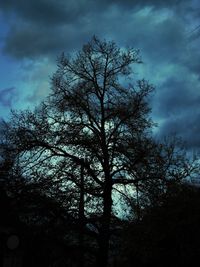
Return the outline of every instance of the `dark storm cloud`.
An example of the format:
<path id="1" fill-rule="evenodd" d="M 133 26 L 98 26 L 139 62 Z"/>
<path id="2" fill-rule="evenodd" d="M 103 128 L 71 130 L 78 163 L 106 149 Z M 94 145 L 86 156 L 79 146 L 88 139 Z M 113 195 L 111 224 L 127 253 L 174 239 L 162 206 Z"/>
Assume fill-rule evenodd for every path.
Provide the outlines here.
<path id="1" fill-rule="evenodd" d="M 162 86 L 162 94 L 159 95 L 159 100 L 157 104 L 157 109 L 159 113 L 160 111 L 160 116 L 164 117 L 165 116 L 167 117 L 172 116 L 177 117 L 175 116 L 180 116 L 182 112 L 185 113 L 185 112 L 190 113 L 195 113 L 199 110 L 200 104 L 200 91 L 197 86 L 193 87 L 194 86 L 189 78 L 188 79 L 183 76 L 181 80 L 179 76 L 179 80 L 175 80 L 175 78 L 171 79 L 169 78 Z"/>
<path id="2" fill-rule="evenodd" d="M 79 18 L 83 16 L 84 13 L 87 9 L 82 0 L 78 2 L 71 0 L 67 1 L 63 0 L 59 1 L 51 0 L 39 0 L 31 1 L 21 0 L 17 1 L 7 0 L 0 1 L 0 7 L 4 14 L 9 15 L 11 26 L 10 30 L 4 43 L 4 51 L 8 54 L 17 58 L 32 57 L 40 55 L 59 53 L 63 50 L 64 44 L 67 49 L 72 47 L 70 39 L 73 39 L 73 35 L 81 29 L 83 25 L 79 25 L 80 23 Z M 78 38 L 74 38 L 74 43 L 76 43 Z"/>
<path id="3" fill-rule="evenodd" d="M 198 24 L 198 19 L 200 12 L 198 5 L 194 1 L 170 0 L 166 1 L 154 0 L 144 1 L 134 0 L 103 0 L 99 1 L 87 0 L 59 0 L 36 0 L 32 1 L 22 0 L 1 0 L 0 5 L 1 10 L 10 18 L 10 29 L 4 42 L 4 51 L 18 60 L 25 59 L 39 60 L 43 57 L 53 60 L 63 51 L 70 52 L 78 49 L 95 34 L 101 38 L 112 39 L 121 46 L 133 46 L 140 49 L 144 65 L 144 77 L 154 83 L 157 91 L 153 103 L 153 114 L 159 123 L 160 135 L 176 132 L 181 135 L 187 140 L 190 146 L 200 146 L 198 138 L 200 115 L 199 109 L 200 105 L 200 63 L 199 59 L 200 55 L 199 49 L 200 29 L 193 30 Z M 37 100 L 40 90 L 33 91 L 32 97 Z M 194 19 L 194 27 L 188 27 Z M 1 94 L 5 104 L 7 98 Z"/>
<path id="4" fill-rule="evenodd" d="M 164 83 L 160 86 L 160 90 L 154 102 L 154 113 L 158 119 L 159 127 L 159 135 L 162 136 L 176 133 L 177 135 L 181 136 L 186 142 L 188 147 L 193 148 L 197 147 L 200 148 L 200 140 L 199 136 L 200 128 L 200 88 L 197 75 L 185 68 L 180 69 L 172 74 L 172 78 L 168 77 Z"/>
<path id="5" fill-rule="evenodd" d="M 198 40 L 200 37 L 200 21 L 199 24 L 196 28 L 195 26 L 195 28 L 192 32 L 191 30 L 191 33 L 188 34 L 188 39 L 191 43 L 197 41 L 198 41 Z"/>
<path id="6" fill-rule="evenodd" d="M 11 29 L 9 34 L 6 39 L 6 43 L 4 47 L 4 52 L 18 59 L 29 58 L 36 59 L 41 56 L 46 56 L 56 58 L 61 52 L 66 51 L 71 51 L 77 49 L 78 45 L 84 41 L 88 40 L 89 36 L 87 39 L 84 31 L 77 32 L 78 27 L 82 27 L 78 23 L 74 25 L 66 25 L 62 27 L 45 27 L 41 25 L 39 29 L 37 25 L 35 25 L 28 23 L 22 24 L 21 23 L 21 27 L 17 26 L 17 27 L 13 26 Z"/>
<path id="7" fill-rule="evenodd" d="M 12 106 L 13 101 L 16 100 L 17 95 L 16 93 L 16 89 L 13 87 L 9 87 L 11 88 L 0 89 L 0 103 L 3 107 L 7 107 L 11 108 Z"/>
<path id="8" fill-rule="evenodd" d="M 148 5 L 146 1 L 117 0 L 103 1 L 81 0 L 77 1 L 71 0 L 66 1 L 62 0 L 58 1 L 54 0 L 36 0 L 32 1 L 20 0 L 2 0 L 0 3 L 0 8 L 8 14 L 12 14 L 14 18 L 14 22 L 5 42 L 5 51 L 9 54 L 17 58 L 30 57 L 47 54 L 58 53 L 65 49 L 69 50 L 73 47 L 76 48 L 78 40 L 82 43 L 94 34 L 100 34 L 108 35 L 115 31 L 118 35 L 117 29 L 121 27 L 126 40 L 134 28 L 134 34 L 137 40 L 137 29 L 139 29 L 139 38 L 142 39 L 144 34 L 149 33 L 148 40 L 152 40 L 152 44 L 150 43 L 150 47 L 156 44 L 152 24 L 150 21 L 146 21 L 146 28 L 142 29 L 141 26 L 142 20 L 137 28 L 137 21 L 135 20 L 135 28 L 131 20 L 134 12 L 146 6 L 151 6 L 155 8 L 170 7 L 178 7 L 181 1 L 159 1 L 154 0 L 148 1 Z M 169 33 L 167 25 L 163 25 L 162 29 Z M 127 24 L 124 31 L 123 20 Z M 115 11 L 120 18 L 115 17 Z M 184 7 L 188 1 L 184 1 Z M 128 27 L 130 23 L 132 28 Z M 120 13 L 118 14 L 119 9 Z"/>
<path id="9" fill-rule="evenodd" d="M 16 0 L 1 0 L 0 4 L 0 8 L 1 8 L 8 13 L 13 13 L 23 20 L 31 22 L 35 24 L 47 24 L 45 25 L 61 24 L 67 21 L 75 20 L 79 12 L 75 4 L 71 1 L 66 1 L 62 0 L 58 2 L 54 0 L 36 0 L 32 1 L 22 0 L 14 1 Z M 68 2 L 68 5 L 65 3 Z"/>
<path id="10" fill-rule="evenodd" d="M 9 34 L 6 39 L 6 45 L 4 51 L 18 58 L 28 57 L 33 58 L 39 55 L 44 55 L 49 53 L 53 53 L 59 49 L 62 45 L 62 41 L 63 37 L 62 34 L 55 34 L 56 29 L 51 30 L 50 28 L 45 28 L 41 26 L 39 30 L 35 25 L 27 24 L 22 24 L 21 27 L 12 27 Z M 59 39 L 59 43 L 58 41 L 57 37 Z"/>
<path id="11" fill-rule="evenodd" d="M 165 120 L 165 123 L 161 126 L 159 130 L 159 134 L 163 136 L 166 135 L 176 134 L 177 136 L 181 136 L 182 138 L 185 142 L 187 148 L 194 149 L 200 149 L 200 140 L 199 136 L 200 128 L 200 112 L 195 113 L 190 110 L 187 110 L 179 116 L 173 117 L 171 117 Z"/>
<path id="12" fill-rule="evenodd" d="M 161 8 L 165 7 L 170 8 L 178 8 L 180 11 L 180 7 L 187 5 L 190 1 L 188 0 L 182 1 L 184 0 L 170 0 L 166 1 L 156 0 L 147 0 L 149 1 L 143 0 L 101 0 L 101 3 L 103 3 L 107 5 L 110 4 L 118 5 L 122 8 L 140 8 L 146 6 L 152 6 L 155 8 Z M 85 2 L 87 2 L 86 0 Z"/>
<path id="13" fill-rule="evenodd" d="M 161 62 L 168 58 L 170 60 L 171 60 L 178 56 L 176 55 L 181 53 L 185 42 L 185 31 L 184 26 L 179 19 L 172 15 L 165 17 L 165 12 L 162 13 L 151 10 L 145 13 L 139 12 L 131 16 L 130 20 L 123 18 L 119 21 L 123 22 L 118 24 L 118 30 L 115 34 L 117 38 L 119 32 L 121 39 L 126 40 L 126 43 L 133 44 L 138 47 L 139 47 L 142 53 L 148 54 L 148 58 L 156 62 Z"/>
<path id="14" fill-rule="evenodd" d="M 72 19 L 75 20 L 77 15 L 81 15 L 85 11 L 101 11 L 110 5 L 118 5 L 122 8 L 126 8 L 128 7 L 135 8 L 147 6 L 152 6 L 156 8 L 167 7 L 176 7 L 180 9 L 179 5 L 184 6 L 191 1 L 187 0 L 184 1 L 180 0 L 170 0 L 166 1 L 154 0 L 145 1 L 137 0 L 103 0 L 99 1 L 87 0 L 79 0 L 75 1 L 71 0 L 66 1 L 64 0 L 36 0 L 32 1 L 22 0 L 1 0 L 0 7 L 6 11 L 10 12 L 11 11 L 17 13 L 21 17 L 34 21 L 38 22 L 57 23 Z M 194 12 L 197 12 L 196 8 L 191 10 Z"/>

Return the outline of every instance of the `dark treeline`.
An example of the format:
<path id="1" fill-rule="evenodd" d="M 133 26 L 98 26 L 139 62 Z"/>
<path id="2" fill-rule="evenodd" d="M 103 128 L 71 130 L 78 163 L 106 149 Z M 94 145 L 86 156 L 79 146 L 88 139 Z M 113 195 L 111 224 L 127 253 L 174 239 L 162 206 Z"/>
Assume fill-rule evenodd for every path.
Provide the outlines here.
<path id="1" fill-rule="evenodd" d="M 58 68 L 51 80 L 51 94 L 33 111 L 28 110 L 17 112 L 13 112 L 9 121 L 1 123 L 0 170 L 0 205 L 1 209 L 0 232 L 0 266 L 41 266 L 45 267 L 72 266 L 82 267 L 131 266 L 192 266 L 199 252 L 200 232 L 199 228 L 200 210 L 200 192 L 198 187 L 188 185 L 189 180 L 199 175 L 198 158 L 188 157 L 182 142 L 177 137 L 169 137 L 157 142 L 151 132 L 154 124 L 150 118 L 149 98 L 154 89 L 146 80 L 133 81 L 134 67 L 142 62 L 136 49 L 119 49 L 114 42 L 101 41 L 94 36 L 89 43 L 83 46 L 82 50 L 72 57 L 62 54 L 58 59 Z"/>

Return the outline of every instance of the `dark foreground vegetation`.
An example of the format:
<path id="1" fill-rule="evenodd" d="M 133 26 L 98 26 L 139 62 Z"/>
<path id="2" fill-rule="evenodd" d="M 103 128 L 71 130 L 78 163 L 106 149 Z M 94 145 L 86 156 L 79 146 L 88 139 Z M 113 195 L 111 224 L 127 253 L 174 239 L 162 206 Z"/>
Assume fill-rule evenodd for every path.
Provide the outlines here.
<path id="1" fill-rule="evenodd" d="M 133 81 L 134 66 L 142 62 L 136 49 L 119 49 L 114 42 L 101 41 L 95 37 L 72 58 L 62 55 L 58 60 L 58 69 L 51 81 L 51 92 L 47 99 L 34 111 L 13 112 L 10 121 L 1 123 L 0 170 L 0 207 L 1 211 L 0 228 L 0 266 L 60 267 L 69 266 L 79 267 L 136 266 L 193 266 L 199 254 L 200 242 L 200 191 L 198 187 L 189 185 L 189 180 L 199 176 L 199 165 L 197 157 L 188 157 L 180 140 L 174 137 L 169 137 L 162 141 L 158 141 L 153 138 L 151 132 L 154 125 L 149 116 L 150 109 L 149 104 L 150 95 L 154 89 L 146 80 Z"/>
<path id="2" fill-rule="evenodd" d="M 96 258 L 98 250 L 98 244 L 95 235 L 91 236 L 89 224 L 80 233 L 80 226 L 78 218 L 73 218 L 57 199 L 51 196 L 47 196 L 45 190 L 41 189 L 40 185 L 35 183 L 29 184 L 23 180 L 18 179 L 11 182 L 7 180 L 1 180 L 0 198 L 1 218 L 0 230 L 1 244 L 1 266 L 11 258 L 18 265 L 7 265 L 10 266 L 27 266 L 34 267 L 39 266 L 43 267 L 56 266 L 96 266 Z M 198 260 L 200 251 L 200 188 L 185 184 L 171 183 L 167 189 L 165 194 L 161 195 L 157 205 L 151 206 L 147 209 L 143 210 L 143 215 L 140 220 L 136 218 L 125 220 L 120 219 L 113 216 L 112 221 L 112 228 L 116 229 L 112 234 L 110 241 L 109 262 L 108 266 L 177 266 L 194 266 Z M 9 245 L 7 241 L 16 235 L 19 239 L 19 243 L 15 248 L 15 243 Z"/>

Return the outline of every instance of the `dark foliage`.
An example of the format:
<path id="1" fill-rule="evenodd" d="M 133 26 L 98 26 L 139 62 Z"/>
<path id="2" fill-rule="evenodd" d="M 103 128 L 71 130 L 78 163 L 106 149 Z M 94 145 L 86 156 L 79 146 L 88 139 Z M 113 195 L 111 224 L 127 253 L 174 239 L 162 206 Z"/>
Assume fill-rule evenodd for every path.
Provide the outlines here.
<path id="1" fill-rule="evenodd" d="M 125 244 L 119 257 L 117 266 L 180 266 L 194 266 L 198 261 L 200 250 L 200 189 L 196 187 L 185 184 L 173 184 L 168 190 L 166 194 L 163 196 L 162 205 L 156 206 L 149 208 L 141 221 L 130 224 L 126 227 L 123 238 L 123 244 Z"/>

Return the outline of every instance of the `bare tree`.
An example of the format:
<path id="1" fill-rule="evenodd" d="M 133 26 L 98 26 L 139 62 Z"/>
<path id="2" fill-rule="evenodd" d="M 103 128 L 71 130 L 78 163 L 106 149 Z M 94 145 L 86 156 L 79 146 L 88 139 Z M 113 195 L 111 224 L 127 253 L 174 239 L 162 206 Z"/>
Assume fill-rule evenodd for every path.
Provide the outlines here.
<path id="1" fill-rule="evenodd" d="M 155 141 L 151 137 L 151 128 L 154 124 L 149 117 L 150 109 L 148 103 L 148 98 L 154 88 L 145 80 L 132 81 L 132 77 L 135 64 L 141 63 L 138 50 L 132 49 L 119 49 L 114 42 L 101 41 L 94 36 L 89 43 L 83 46 L 82 50 L 72 57 L 62 54 L 58 60 L 58 68 L 52 79 L 52 90 L 47 100 L 40 105 L 34 112 L 28 111 L 14 112 L 10 128 L 7 132 L 10 142 L 16 145 L 20 159 L 21 168 L 29 179 L 41 179 L 50 181 L 62 191 L 66 189 L 71 193 L 71 207 L 72 213 L 78 216 L 80 223 L 80 233 L 83 233 L 83 228 L 88 228 L 87 223 L 94 223 L 95 229 L 94 234 L 97 238 L 99 249 L 97 259 L 97 266 L 107 266 L 109 255 L 110 230 L 114 192 L 119 189 L 121 185 L 126 186 L 132 184 L 133 190 L 138 188 L 138 184 L 145 180 L 162 178 L 160 172 L 163 166 L 162 156 Z M 83 236 L 80 236 L 81 247 L 84 241 Z"/>

